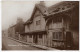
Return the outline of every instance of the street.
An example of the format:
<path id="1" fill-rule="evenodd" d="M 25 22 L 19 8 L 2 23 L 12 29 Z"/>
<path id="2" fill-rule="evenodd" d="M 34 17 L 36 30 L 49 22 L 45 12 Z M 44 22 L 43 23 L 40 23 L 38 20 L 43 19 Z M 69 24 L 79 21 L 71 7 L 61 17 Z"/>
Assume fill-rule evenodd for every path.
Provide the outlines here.
<path id="1" fill-rule="evenodd" d="M 25 45 L 16 41 L 13 40 L 8 38 L 7 36 L 3 36 L 2 39 L 2 50 L 42 50 L 42 49 L 34 47 L 29 45 Z"/>

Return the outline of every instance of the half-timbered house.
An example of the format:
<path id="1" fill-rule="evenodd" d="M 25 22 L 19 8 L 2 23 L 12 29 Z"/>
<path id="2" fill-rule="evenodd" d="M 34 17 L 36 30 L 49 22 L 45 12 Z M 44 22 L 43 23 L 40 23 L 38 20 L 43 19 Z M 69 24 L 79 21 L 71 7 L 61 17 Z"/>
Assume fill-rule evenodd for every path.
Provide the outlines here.
<path id="1" fill-rule="evenodd" d="M 78 49 L 79 43 L 79 3 L 77 2 L 73 2 L 68 1 L 64 2 L 61 2 L 48 8 L 47 12 L 48 10 L 48 16 L 44 17 L 46 18 L 46 26 L 47 34 L 48 46 L 58 48 L 65 48 L 65 49 L 73 47 L 77 47 Z"/>
<path id="2" fill-rule="evenodd" d="M 45 29 L 45 24 L 46 26 L 44 15 L 46 8 L 47 7 L 45 7 L 43 2 L 39 3 L 41 4 L 36 4 L 33 11 L 31 18 L 24 24 L 25 26 L 25 35 L 28 37 L 26 38 L 28 43 L 31 43 L 41 45 L 47 45 L 46 41 L 47 42 L 46 38 L 47 40 L 47 35 Z"/>

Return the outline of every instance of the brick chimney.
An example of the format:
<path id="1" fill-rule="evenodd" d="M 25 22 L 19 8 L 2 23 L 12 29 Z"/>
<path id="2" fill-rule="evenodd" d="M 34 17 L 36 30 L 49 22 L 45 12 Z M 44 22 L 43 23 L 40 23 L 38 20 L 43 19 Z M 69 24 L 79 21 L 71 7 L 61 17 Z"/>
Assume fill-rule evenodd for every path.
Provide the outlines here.
<path id="1" fill-rule="evenodd" d="M 40 1 L 40 3 L 38 4 L 44 5 L 45 4 L 44 1 Z"/>

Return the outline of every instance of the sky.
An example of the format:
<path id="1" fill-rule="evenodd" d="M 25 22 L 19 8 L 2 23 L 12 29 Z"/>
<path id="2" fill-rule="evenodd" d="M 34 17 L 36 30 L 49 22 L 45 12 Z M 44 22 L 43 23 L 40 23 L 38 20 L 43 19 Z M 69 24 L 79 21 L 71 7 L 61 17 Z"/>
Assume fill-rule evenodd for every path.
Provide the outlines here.
<path id="1" fill-rule="evenodd" d="M 33 11 L 34 7 L 36 3 L 39 3 L 39 1 L 2 1 L 2 29 L 4 30 L 8 28 L 13 25 L 15 25 L 18 17 L 22 18 L 24 21 L 24 22 L 28 20 L 30 18 Z M 46 1 L 44 2 L 46 7 L 52 6 L 53 5 L 61 1 Z"/>

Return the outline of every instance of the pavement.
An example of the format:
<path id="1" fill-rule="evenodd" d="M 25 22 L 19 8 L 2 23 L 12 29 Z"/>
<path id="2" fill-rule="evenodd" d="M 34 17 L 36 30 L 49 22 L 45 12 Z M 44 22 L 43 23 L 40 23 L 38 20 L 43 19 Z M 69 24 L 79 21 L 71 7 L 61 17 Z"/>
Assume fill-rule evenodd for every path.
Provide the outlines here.
<path id="1" fill-rule="evenodd" d="M 57 49 L 45 46 L 39 45 L 28 43 L 18 40 L 8 37 L 8 38 L 16 41 L 20 43 L 27 44 L 25 45 L 30 45 L 34 47 L 39 48 L 43 50 L 59 50 Z"/>
<path id="2" fill-rule="evenodd" d="M 57 49 L 45 46 L 37 45 L 32 45 L 38 48 L 40 48 L 46 50 L 59 50 Z"/>

